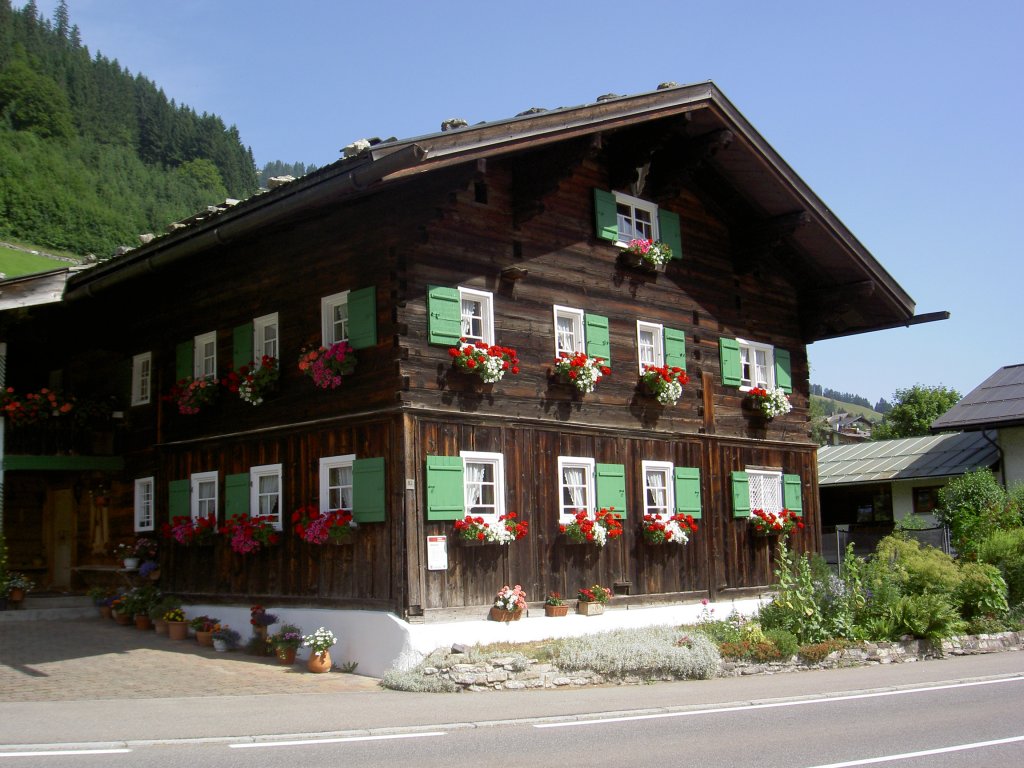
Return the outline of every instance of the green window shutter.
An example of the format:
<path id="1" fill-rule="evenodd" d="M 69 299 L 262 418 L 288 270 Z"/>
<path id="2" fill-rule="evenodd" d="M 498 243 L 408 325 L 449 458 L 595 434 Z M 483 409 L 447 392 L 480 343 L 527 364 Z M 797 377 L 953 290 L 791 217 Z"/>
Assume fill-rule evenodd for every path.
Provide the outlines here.
<path id="1" fill-rule="evenodd" d="M 353 517 L 357 523 L 384 522 L 386 509 L 385 460 L 382 456 L 363 459 L 356 459 L 353 464 Z"/>
<path id="2" fill-rule="evenodd" d="M 615 197 L 613 193 L 595 187 L 594 192 L 596 238 L 616 242 L 618 238 L 618 228 Z"/>
<path id="3" fill-rule="evenodd" d="M 350 291 L 348 298 L 349 326 L 348 324 L 349 343 L 355 349 L 360 349 L 377 346 L 376 287 L 371 286 L 366 288 Z"/>
<path id="4" fill-rule="evenodd" d="M 427 304 L 428 318 L 428 343 L 447 346 L 453 346 L 457 345 L 461 336 L 461 304 L 458 290 L 454 288 L 437 286 L 431 286 L 428 290 Z"/>
<path id="5" fill-rule="evenodd" d="M 787 474 L 783 476 L 783 506 L 793 512 L 802 513 L 802 481 L 800 475 Z"/>
<path id="6" fill-rule="evenodd" d="M 791 394 L 793 390 L 792 386 L 791 363 L 791 357 L 789 351 L 784 349 L 774 348 L 775 375 L 775 380 L 776 386 L 780 388 L 787 394 Z"/>
<path id="7" fill-rule="evenodd" d="M 732 471 L 731 477 L 733 508 L 733 517 L 749 517 L 751 512 L 749 492 L 749 480 L 746 472 L 740 471 Z"/>
<path id="8" fill-rule="evenodd" d="M 721 338 L 719 342 L 720 350 L 721 372 L 723 384 L 727 386 L 740 387 L 742 379 L 741 363 L 739 342 L 732 338 Z"/>
<path id="9" fill-rule="evenodd" d="M 225 492 L 224 519 L 228 520 L 235 515 L 250 515 L 250 477 L 249 473 L 230 474 L 225 477 Z"/>
<path id="10" fill-rule="evenodd" d="M 232 344 L 233 366 L 236 369 L 249 363 L 254 361 L 253 350 L 253 343 L 254 327 L 252 321 L 233 328 L 233 340 Z"/>
<path id="11" fill-rule="evenodd" d="M 192 378 L 194 371 L 194 339 L 178 344 L 176 348 L 176 369 L 175 377 L 176 381 L 186 378 Z"/>
<path id="12" fill-rule="evenodd" d="M 191 484 L 189 479 L 183 479 L 168 482 L 168 520 L 172 522 L 175 517 L 189 517 L 191 513 L 190 508 L 190 494 Z"/>
<path id="13" fill-rule="evenodd" d="M 457 520 L 465 515 L 464 498 L 464 480 L 463 463 L 461 457 L 439 456 L 426 456 L 427 516 L 428 521 Z"/>
<path id="14" fill-rule="evenodd" d="M 621 464 L 595 464 L 597 504 L 598 508 L 607 508 L 618 514 L 624 520 L 627 516 L 625 467 Z"/>
<path id="15" fill-rule="evenodd" d="M 664 358 L 666 367 L 678 367 L 685 370 L 686 364 L 685 332 L 669 328 L 663 328 Z"/>
<path id="16" fill-rule="evenodd" d="M 592 357 L 602 357 L 609 366 L 611 361 L 610 354 L 610 346 L 609 323 L 608 318 L 587 313 L 585 317 L 586 354 Z"/>
<path id="17" fill-rule="evenodd" d="M 659 234 L 659 240 L 665 243 L 671 248 L 673 260 L 682 259 L 682 247 L 680 221 L 678 214 L 659 208 L 658 212 Z"/>
<path id="18" fill-rule="evenodd" d="M 701 504 L 700 469 L 695 467 L 675 467 L 674 472 L 675 496 L 676 513 L 687 514 L 698 520 L 702 517 Z"/>

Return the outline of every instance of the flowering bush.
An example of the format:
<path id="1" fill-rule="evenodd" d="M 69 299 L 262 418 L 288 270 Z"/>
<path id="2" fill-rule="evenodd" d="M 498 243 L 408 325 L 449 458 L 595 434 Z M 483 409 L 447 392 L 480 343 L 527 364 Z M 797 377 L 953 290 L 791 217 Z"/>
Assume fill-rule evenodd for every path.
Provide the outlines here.
<path id="1" fill-rule="evenodd" d="M 263 547 L 278 543 L 280 536 L 274 526 L 275 518 L 268 515 L 259 515 L 255 516 L 243 513 L 239 513 L 231 517 L 221 529 L 221 533 L 228 536 L 231 548 L 235 552 L 239 554 L 247 554 L 259 551 Z"/>
<path id="2" fill-rule="evenodd" d="M 180 608 L 175 608 L 167 610 L 163 615 L 162 619 L 167 622 L 181 622 L 185 621 L 185 612 Z"/>
<path id="3" fill-rule="evenodd" d="M 564 605 L 564 600 L 558 591 L 553 591 L 549 592 L 545 600 L 545 605 L 558 606 Z"/>
<path id="4" fill-rule="evenodd" d="M 645 541 L 655 544 L 672 543 L 683 545 L 688 543 L 690 534 L 698 530 L 697 524 L 692 516 L 684 514 L 677 514 L 664 517 L 658 513 L 644 514 L 643 523 L 643 534 Z"/>
<path id="5" fill-rule="evenodd" d="M 795 528 L 804 529 L 804 524 L 802 520 L 796 513 L 784 508 L 778 513 L 766 512 L 762 509 L 753 509 L 749 520 L 756 533 L 762 535 L 785 535 Z"/>
<path id="6" fill-rule="evenodd" d="M 358 526 L 350 512 L 343 510 L 321 512 L 316 505 L 309 504 L 299 508 L 292 513 L 291 520 L 294 532 L 304 541 L 314 544 L 321 544 L 328 543 L 337 544 L 347 540 Z"/>
<path id="7" fill-rule="evenodd" d="M 677 367 L 645 365 L 645 369 L 641 379 L 650 394 L 654 395 L 659 403 L 666 405 L 674 405 L 682 394 L 683 386 L 689 382 L 688 375 L 684 369 Z"/>
<path id="8" fill-rule="evenodd" d="M 771 419 L 789 413 L 792 409 L 792 405 L 784 391 L 780 388 L 767 389 L 759 387 L 755 387 L 749 391 L 749 395 L 766 419 Z"/>
<path id="9" fill-rule="evenodd" d="M 70 413 L 75 407 L 75 398 L 64 398 L 60 392 L 43 387 L 39 392 L 27 393 L 23 398 L 18 396 L 13 386 L 0 391 L 0 413 L 9 420 L 14 427 L 33 424 Z"/>
<path id="10" fill-rule="evenodd" d="M 481 517 L 468 515 L 462 520 L 456 521 L 454 525 L 461 538 L 468 541 L 483 541 L 500 544 L 507 544 L 525 537 L 528 533 L 528 522 L 518 520 L 516 513 L 511 512 L 498 517 L 498 525 L 492 526 Z"/>
<path id="11" fill-rule="evenodd" d="M 527 605 L 526 593 L 519 584 L 512 587 L 505 585 L 498 591 L 493 604 L 497 609 L 515 612 L 523 610 Z"/>
<path id="12" fill-rule="evenodd" d="M 486 383 L 493 383 L 501 380 L 507 371 L 515 375 L 519 373 L 519 363 L 516 350 L 512 348 L 489 345 L 481 341 L 471 342 L 462 337 L 457 347 L 449 347 L 449 353 L 455 366 L 461 370 L 477 375 Z"/>
<path id="13" fill-rule="evenodd" d="M 228 648 L 235 648 L 239 645 L 241 638 L 240 634 L 229 626 L 230 625 L 218 625 L 212 632 L 212 639 L 218 641 L 224 642 Z"/>
<path id="14" fill-rule="evenodd" d="M 35 583 L 24 574 L 19 572 L 12 571 L 8 573 L 6 581 L 6 587 L 8 591 L 14 589 L 21 589 L 27 592 L 35 588 Z M 1 584 L 0 586 L 5 586 Z"/>
<path id="15" fill-rule="evenodd" d="M 263 606 L 255 605 L 250 608 L 250 624 L 255 627 L 266 627 L 277 623 L 278 619 L 277 615 L 267 612 Z"/>
<path id="16" fill-rule="evenodd" d="M 205 615 L 201 615 L 194 618 L 189 621 L 190 628 L 198 632 L 212 632 L 219 627 L 219 619 Z"/>
<path id="17" fill-rule="evenodd" d="M 218 388 L 219 380 L 215 377 L 210 376 L 206 377 L 194 378 L 189 377 L 181 379 L 171 388 L 170 392 L 164 399 L 174 403 L 181 415 L 194 415 L 199 413 L 202 409 L 215 403 L 218 395 Z"/>
<path id="18" fill-rule="evenodd" d="M 147 537 L 139 537 L 134 541 L 128 545 L 132 553 L 131 556 L 146 560 L 152 560 L 157 556 L 158 548 L 158 543 L 155 539 Z"/>
<path id="19" fill-rule="evenodd" d="M 590 602 L 607 603 L 613 595 L 612 589 L 596 584 L 588 588 L 581 588 L 578 592 L 577 599 L 581 602 Z"/>
<path id="20" fill-rule="evenodd" d="M 593 392 L 600 377 L 611 374 L 611 369 L 605 363 L 604 357 L 591 357 L 581 352 L 571 354 L 562 351 L 554 364 L 555 373 L 573 385 L 580 393 L 587 394 Z"/>
<path id="21" fill-rule="evenodd" d="M 311 648 L 313 653 L 318 655 L 327 651 L 336 644 L 337 640 L 335 634 L 322 626 L 312 634 L 302 638 L 302 642 L 304 646 Z"/>
<path id="22" fill-rule="evenodd" d="M 218 527 L 215 513 L 210 513 L 208 516 L 194 519 L 188 516 L 175 516 L 170 523 L 165 523 L 161 529 L 164 537 L 183 545 L 200 544 L 212 544 L 218 532 Z"/>
<path id="23" fill-rule="evenodd" d="M 228 373 L 223 382 L 228 391 L 254 406 L 261 404 L 265 396 L 278 381 L 280 373 L 278 360 L 272 356 L 263 355 L 259 362 L 252 362 Z"/>
<path id="24" fill-rule="evenodd" d="M 613 539 L 622 535 L 623 531 L 619 515 L 614 512 L 614 508 L 601 508 L 592 519 L 586 510 L 580 510 L 575 513 L 573 522 L 566 524 L 560 524 L 559 530 L 574 541 L 582 543 L 593 543 L 602 548 L 609 539 Z"/>
<path id="25" fill-rule="evenodd" d="M 656 267 L 665 265 L 672 257 L 672 250 L 667 244 L 661 241 L 655 241 L 648 239 L 632 239 L 627 246 L 624 251 L 640 257 L 646 262 Z"/>
<path id="26" fill-rule="evenodd" d="M 315 347 L 305 347 L 301 350 L 298 365 L 299 370 L 311 378 L 316 386 L 322 389 L 334 389 L 341 385 L 343 376 L 349 375 L 354 371 L 357 361 L 352 347 L 345 341 L 339 341 L 328 347 L 319 346 Z"/>
<path id="27" fill-rule="evenodd" d="M 297 649 L 303 642 L 303 637 L 298 626 L 291 624 L 282 624 L 278 632 L 273 634 L 269 639 L 275 649 Z"/>

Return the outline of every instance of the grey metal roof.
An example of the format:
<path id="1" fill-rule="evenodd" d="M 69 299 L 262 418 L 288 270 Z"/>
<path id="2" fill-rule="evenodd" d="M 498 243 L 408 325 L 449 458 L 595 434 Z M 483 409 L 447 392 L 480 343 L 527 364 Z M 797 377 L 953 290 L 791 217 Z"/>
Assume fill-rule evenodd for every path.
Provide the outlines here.
<path id="1" fill-rule="evenodd" d="M 1012 426 L 1024 424 L 1024 363 L 1002 367 L 930 425 L 934 431 L 947 430 L 973 430 Z"/>
<path id="2" fill-rule="evenodd" d="M 819 486 L 841 485 L 896 480 L 955 476 L 984 467 L 991 467 L 998 459 L 998 450 L 983 432 L 965 432 L 922 437 L 878 441 L 849 445 L 822 447 L 817 451 Z"/>

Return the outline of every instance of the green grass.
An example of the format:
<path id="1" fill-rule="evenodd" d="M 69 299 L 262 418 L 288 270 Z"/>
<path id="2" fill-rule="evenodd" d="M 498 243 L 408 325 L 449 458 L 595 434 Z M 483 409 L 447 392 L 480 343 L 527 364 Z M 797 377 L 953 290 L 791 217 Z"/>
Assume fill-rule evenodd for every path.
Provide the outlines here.
<path id="1" fill-rule="evenodd" d="M 43 272 L 70 266 L 71 262 L 34 254 L 0 245 L 0 271 L 8 277 L 14 277 Z M 78 258 L 70 254 L 61 253 L 60 255 L 75 259 L 75 263 L 79 262 Z M 33 246 L 28 245 L 24 246 L 34 250 L 41 250 Z"/>
<path id="2" fill-rule="evenodd" d="M 857 415 L 861 415 L 873 422 L 878 423 L 882 421 L 882 414 L 870 408 L 855 404 L 815 395 L 811 395 L 812 401 L 821 402 L 825 408 L 826 413 L 829 412 L 829 403 L 835 406 L 834 410 L 840 412 L 845 412 Z"/>

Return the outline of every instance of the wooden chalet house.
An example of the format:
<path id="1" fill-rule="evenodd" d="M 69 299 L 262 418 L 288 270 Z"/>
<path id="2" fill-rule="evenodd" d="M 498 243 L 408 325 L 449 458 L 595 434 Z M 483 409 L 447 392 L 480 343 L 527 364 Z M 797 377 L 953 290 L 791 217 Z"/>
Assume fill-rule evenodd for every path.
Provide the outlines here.
<path id="1" fill-rule="evenodd" d="M 161 587 L 193 601 L 378 610 L 416 621 L 484 615 L 501 584 L 521 583 L 532 601 L 597 583 L 615 587 L 617 603 L 662 603 L 758 595 L 770 582 L 770 544 L 747 523 L 752 508 L 799 510 L 807 524 L 793 539 L 804 550 L 821 544 L 815 445 L 809 438 L 807 345 L 816 340 L 915 322 L 913 301 L 712 83 L 702 83 L 545 111 L 404 140 L 361 143 L 340 162 L 194 221 L 116 258 L 69 277 L 62 302 L 0 314 L 9 385 L 26 392 L 49 384 L 68 395 L 111 403 L 114 419 L 73 455 L 39 456 L 7 432 L 5 525 L 14 561 L 39 560 L 54 580 L 56 529 L 64 530 L 63 568 L 113 562 L 101 545 L 154 531 L 174 515 L 270 513 L 281 530 L 280 542 L 248 555 L 234 553 L 222 537 L 210 547 L 161 544 Z M 226 391 L 196 414 L 183 414 L 163 397 L 181 377 L 218 377 L 265 354 L 280 360 L 280 379 L 256 407 Z M 291 529 L 291 511 L 307 505 L 350 508 L 359 526 L 347 547 L 307 544 Z M 516 350 L 519 370 L 491 383 L 456 367 L 449 351 L 466 338 Z M 507 545 L 462 546 L 453 523 L 468 513 L 496 518 L 511 511 L 530 524 L 527 537 Z M 321 388 L 297 366 L 301 349 L 348 340 L 358 364 L 337 388 Z M 624 533 L 603 547 L 572 543 L 559 529 L 578 511 L 612 507 L 622 516 Z M 700 529 L 686 546 L 647 544 L 640 529 L 645 513 L 680 511 L 696 518 Z M 586 394 L 554 374 L 559 352 L 601 357 L 610 371 Z M 644 363 L 684 367 L 689 379 L 676 404 L 660 404 L 640 383 Z M 623 246 L 634 237 L 668 243 L 673 258 L 657 270 L 629 263 Z M 783 388 L 793 410 L 768 421 L 760 416 L 748 392 L 756 386 Z"/>

